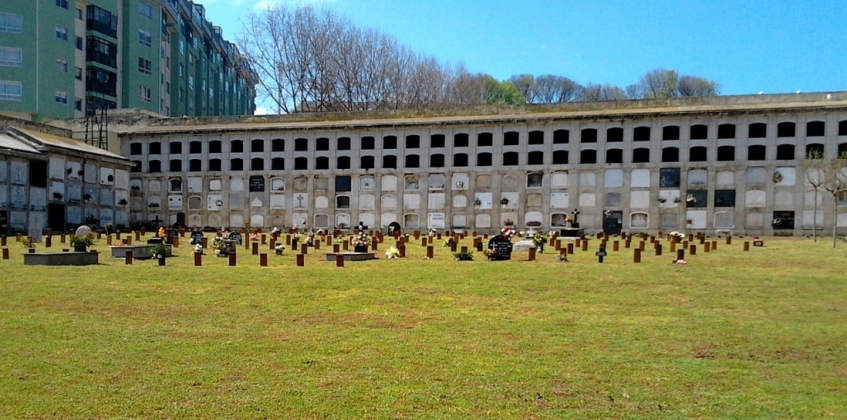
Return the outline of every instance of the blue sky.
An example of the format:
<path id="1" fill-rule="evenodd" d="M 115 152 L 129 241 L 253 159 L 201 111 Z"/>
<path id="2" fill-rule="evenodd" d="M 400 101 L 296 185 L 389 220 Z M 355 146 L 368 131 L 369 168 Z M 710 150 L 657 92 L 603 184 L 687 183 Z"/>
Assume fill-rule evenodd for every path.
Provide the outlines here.
<path id="1" fill-rule="evenodd" d="M 719 82 L 725 95 L 740 94 L 835 91 L 847 89 L 847 31 L 842 24 L 847 21 L 847 2 L 840 0 L 785 1 L 781 0 L 738 1 L 719 0 L 681 1 L 659 0 L 636 1 L 628 0 L 520 0 L 319 0 L 308 3 L 330 9 L 361 27 L 370 27 L 392 35 L 403 44 L 417 52 L 435 57 L 445 63 L 464 63 L 470 72 L 487 73 L 501 80 L 520 73 L 561 75 L 582 83 L 607 83 L 624 87 L 637 81 L 640 75 L 654 68 L 676 69 L 679 73 L 698 75 Z M 241 29 L 241 18 L 271 3 L 285 1 L 293 5 L 305 4 L 304 0 L 196 0 L 206 7 L 208 20 L 223 28 L 225 38 L 232 40 Z"/>

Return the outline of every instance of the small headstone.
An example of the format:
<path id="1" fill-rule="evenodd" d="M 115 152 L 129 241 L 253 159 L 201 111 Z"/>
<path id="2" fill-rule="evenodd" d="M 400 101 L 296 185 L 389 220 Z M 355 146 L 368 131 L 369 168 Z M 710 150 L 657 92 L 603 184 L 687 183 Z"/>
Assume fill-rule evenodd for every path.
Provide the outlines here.
<path id="1" fill-rule="evenodd" d="M 607 254 L 605 247 L 600 247 L 598 251 L 594 254 L 598 257 L 598 262 L 601 263 L 605 262 L 604 261 L 604 257 L 608 255 Z"/>
<path id="2" fill-rule="evenodd" d="M 489 260 L 510 260 L 513 249 L 512 242 L 500 235 L 498 235 L 491 238 L 488 242 Z M 480 242 L 478 249 L 483 244 Z"/>

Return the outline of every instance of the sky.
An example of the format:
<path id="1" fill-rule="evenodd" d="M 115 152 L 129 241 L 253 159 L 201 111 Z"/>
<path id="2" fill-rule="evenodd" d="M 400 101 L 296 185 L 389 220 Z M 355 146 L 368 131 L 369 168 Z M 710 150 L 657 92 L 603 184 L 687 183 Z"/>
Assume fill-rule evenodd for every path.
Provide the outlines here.
<path id="1" fill-rule="evenodd" d="M 292 6 L 307 4 L 329 9 L 360 27 L 374 28 L 391 36 L 418 53 L 434 57 L 443 63 L 463 63 L 470 72 L 490 74 L 501 81 L 518 74 L 565 76 L 580 83 L 612 84 L 623 88 L 638 81 L 640 76 L 653 69 L 663 68 L 718 81 L 723 95 L 840 91 L 847 90 L 847 32 L 842 24 L 847 21 L 847 0 L 790 1 L 786 0 L 691 0 L 557 0 L 208 0 L 194 0 L 205 6 L 208 20 L 223 28 L 224 38 L 233 41 L 241 30 L 244 17 L 251 13 L 260 13 L 268 4 L 285 2 Z"/>

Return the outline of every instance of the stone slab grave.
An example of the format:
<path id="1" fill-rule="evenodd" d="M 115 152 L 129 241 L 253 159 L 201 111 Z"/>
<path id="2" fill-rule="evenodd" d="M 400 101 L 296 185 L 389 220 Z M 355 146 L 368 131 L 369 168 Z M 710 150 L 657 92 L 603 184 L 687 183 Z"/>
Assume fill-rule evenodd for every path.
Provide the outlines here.
<path id="1" fill-rule="evenodd" d="M 532 228 L 525 233 L 525 237 L 513 245 L 513 251 L 528 251 L 532 248 L 536 248 L 533 238 L 536 233 Z"/>
<path id="2" fill-rule="evenodd" d="M 76 266 L 81 265 L 94 265 L 99 264 L 99 252 L 59 252 L 57 253 L 33 253 L 23 254 L 24 261 L 24 265 L 59 265 L 63 266 L 68 265 Z"/>
<path id="3" fill-rule="evenodd" d="M 500 235 L 496 235 L 489 240 L 488 245 L 489 256 L 488 257 L 489 260 L 510 260 L 513 249 L 512 242 Z"/>
<path id="4" fill-rule="evenodd" d="M 343 252 L 339 253 L 326 253 L 326 261 L 331 262 L 336 262 L 336 255 L 342 255 L 344 261 L 364 261 L 377 259 L 375 253 L 369 252 Z"/>
<path id="5" fill-rule="evenodd" d="M 151 258 L 151 250 L 159 244 L 137 244 L 135 245 L 109 246 L 112 259 L 113 258 L 125 258 L 126 251 L 132 251 L 132 255 L 133 259 L 147 259 Z M 166 248 L 165 257 L 172 257 L 172 245 L 165 245 Z"/>

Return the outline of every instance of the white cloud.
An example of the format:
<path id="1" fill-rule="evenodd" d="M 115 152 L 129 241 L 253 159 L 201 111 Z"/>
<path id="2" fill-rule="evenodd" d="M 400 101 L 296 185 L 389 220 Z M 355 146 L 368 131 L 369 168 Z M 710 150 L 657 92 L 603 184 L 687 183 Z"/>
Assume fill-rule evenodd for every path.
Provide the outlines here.
<path id="1" fill-rule="evenodd" d="M 268 115 L 270 114 L 270 110 L 268 108 L 262 107 L 257 107 L 254 112 L 254 115 Z"/>

